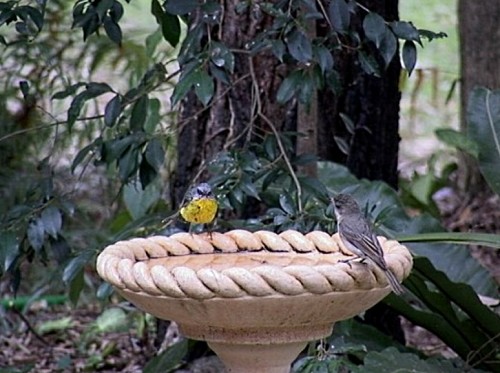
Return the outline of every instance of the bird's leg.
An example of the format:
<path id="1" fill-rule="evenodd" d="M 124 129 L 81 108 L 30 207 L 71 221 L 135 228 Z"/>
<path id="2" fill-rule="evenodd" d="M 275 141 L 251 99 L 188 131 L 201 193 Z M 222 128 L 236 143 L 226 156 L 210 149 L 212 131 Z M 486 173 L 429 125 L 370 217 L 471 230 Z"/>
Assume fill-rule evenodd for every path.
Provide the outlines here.
<path id="1" fill-rule="evenodd" d="M 212 234 L 215 223 L 214 222 L 215 220 L 207 224 L 207 231 L 209 239 L 212 240 Z"/>
<path id="2" fill-rule="evenodd" d="M 351 258 L 342 260 L 339 261 L 339 262 L 348 264 L 351 269 L 352 269 L 352 266 L 350 262 L 358 258 L 356 257 Z"/>

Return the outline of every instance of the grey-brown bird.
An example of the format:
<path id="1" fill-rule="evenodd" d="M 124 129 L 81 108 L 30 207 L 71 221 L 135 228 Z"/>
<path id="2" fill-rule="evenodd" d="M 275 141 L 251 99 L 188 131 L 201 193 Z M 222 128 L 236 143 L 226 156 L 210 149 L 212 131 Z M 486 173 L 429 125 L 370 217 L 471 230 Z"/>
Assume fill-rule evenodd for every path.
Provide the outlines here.
<path id="1" fill-rule="evenodd" d="M 393 273 L 387 266 L 382 248 L 370 224 L 362 214 L 358 204 L 353 197 L 347 194 L 340 194 L 331 199 L 334 204 L 339 236 L 347 249 L 362 259 L 362 262 L 367 259 L 372 262 L 383 271 L 394 293 L 400 295 L 404 293 L 404 289 L 399 282 Z"/>

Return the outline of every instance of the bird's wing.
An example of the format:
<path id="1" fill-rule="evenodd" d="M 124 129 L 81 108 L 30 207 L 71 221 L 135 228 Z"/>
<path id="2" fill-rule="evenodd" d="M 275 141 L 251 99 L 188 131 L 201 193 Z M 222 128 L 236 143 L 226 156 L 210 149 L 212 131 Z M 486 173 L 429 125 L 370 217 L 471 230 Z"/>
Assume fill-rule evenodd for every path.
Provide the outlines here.
<path id="1" fill-rule="evenodd" d="M 369 233 L 371 234 L 362 236 L 362 244 L 367 256 L 381 268 L 384 270 L 388 268 L 387 267 L 384 257 L 384 253 L 378 240 L 377 236 L 372 232 Z"/>
<path id="2" fill-rule="evenodd" d="M 363 219 L 357 221 L 356 230 L 351 227 L 351 225 L 347 225 L 343 222 L 341 231 L 343 238 L 355 246 L 358 250 L 362 251 L 365 256 L 381 268 L 385 270 L 387 266 L 384 259 L 384 253 L 376 236 L 367 222 Z"/>

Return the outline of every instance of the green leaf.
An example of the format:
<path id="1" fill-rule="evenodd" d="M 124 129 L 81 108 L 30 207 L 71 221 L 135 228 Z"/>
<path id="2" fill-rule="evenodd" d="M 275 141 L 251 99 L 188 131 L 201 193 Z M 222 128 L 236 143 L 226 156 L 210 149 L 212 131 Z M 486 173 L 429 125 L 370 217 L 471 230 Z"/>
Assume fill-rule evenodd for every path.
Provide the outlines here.
<path id="1" fill-rule="evenodd" d="M 286 48 L 284 43 L 280 40 L 271 40 L 271 51 L 280 62 L 283 62 L 283 57 L 286 51 Z"/>
<path id="2" fill-rule="evenodd" d="M 37 325 L 36 330 L 41 336 L 46 334 L 64 331 L 71 328 L 75 326 L 75 324 L 71 316 L 60 318 L 58 319 L 45 321 Z"/>
<path id="3" fill-rule="evenodd" d="M 0 13 L 0 26 L 1 26 L 6 22 L 10 23 L 12 21 L 16 20 L 17 16 L 16 18 L 15 12 L 11 10 L 13 8 L 9 7 L 5 9 L 3 9 Z"/>
<path id="4" fill-rule="evenodd" d="M 29 83 L 26 81 L 24 80 L 19 82 L 20 89 L 22 93 L 25 100 L 29 95 Z"/>
<path id="5" fill-rule="evenodd" d="M 176 15 L 185 15 L 192 12 L 197 8 L 199 4 L 198 0 L 167 0 L 165 3 L 165 10 L 170 13 Z"/>
<path id="6" fill-rule="evenodd" d="M 142 131 L 146 122 L 148 111 L 148 106 L 149 102 L 147 94 L 140 97 L 134 104 L 132 108 L 130 120 L 130 128 L 132 132 Z"/>
<path id="7" fill-rule="evenodd" d="M 483 304 L 472 288 L 466 284 L 454 283 L 442 272 L 436 270 L 427 258 L 417 257 L 414 261 L 414 267 L 412 275 L 405 281 L 405 285 L 417 296 L 422 304 L 416 308 L 398 297 L 390 296 L 384 301 L 414 323 L 424 327 L 435 334 L 472 366 L 478 365 L 482 367 L 491 368 L 495 362 L 488 362 L 487 356 L 493 356 L 495 348 L 491 341 L 500 334 L 500 317 Z"/>
<path id="8" fill-rule="evenodd" d="M 359 50 L 358 53 L 358 59 L 364 72 L 369 75 L 373 75 L 377 77 L 380 77 L 380 69 L 378 64 L 374 57 L 368 54 L 361 50 Z"/>
<path id="9" fill-rule="evenodd" d="M 180 22 L 178 16 L 167 13 L 164 11 L 158 0 L 152 0 L 152 5 L 151 12 L 155 17 L 157 22 L 161 27 L 162 32 L 164 39 L 172 45 L 172 47 L 176 47 L 179 42 L 180 38 L 181 31 Z"/>
<path id="10" fill-rule="evenodd" d="M 363 21 L 363 29 L 367 38 L 373 42 L 374 42 L 376 47 L 379 48 L 383 39 L 385 36 L 387 27 L 384 19 L 380 15 L 376 13 L 370 12 L 365 17 Z"/>
<path id="11" fill-rule="evenodd" d="M 44 21 L 42 13 L 37 9 L 33 7 L 29 6 L 19 6 L 21 7 L 17 7 L 17 12 L 21 11 L 26 13 L 36 26 L 38 31 L 42 31 Z"/>
<path id="12" fill-rule="evenodd" d="M 107 141 L 104 145 L 105 161 L 109 163 L 121 157 L 124 152 L 133 144 L 137 143 L 137 138 L 131 135 L 122 138 L 118 138 L 111 140 Z"/>
<path id="13" fill-rule="evenodd" d="M 211 76 L 212 76 L 217 80 L 223 83 L 228 85 L 230 84 L 230 80 L 229 76 L 227 72 L 221 68 L 219 68 L 212 62 L 210 62 L 209 67 L 209 71 Z"/>
<path id="14" fill-rule="evenodd" d="M 99 18 L 99 20 L 101 23 L 104 19 L 109 10 L 112 6 L 115 0 L 101 0 L 97 2 L 95 2 L 96 6 L 94 6 L 96 12 Z"/>
<path id="15" fill-rule="evenodd" d="M 397 37 L 409 41 L 414 41 L 420 43 L 420 36 L 419 32 L 412 23 L 404 21 L 394 21 L 390 23 L 390 26 Z"/>
<path id="16" fill-rule="evenodd" d="M 56 93 L 52 96 L 52 99 L 63 99 L 76 93 L 76 92 L 80 87 L 85 86 L 86 83 L 82 82 L 79 82 L 68 87 L 64 90 Z"/>
<path id="17" fill-rule="evenodd" d="M 84 17 L 83 17 L 81 22 L 82 22 L 81 26 L 83 31 L 83 35 L 84 41 L 86 41 L 90 35 L 91 35 L 96 32 L 99 28 L 100 24 L 99 17 L 94 8 L 95 7 L 89 7 Z"/>
<path id="18" fill-rule="evenodd" d="M 345 33 L 348 29 L 350 22 L 350 17 L 349 8 L 345 0 L 331 0 L 329 6 L 328 11 L 328 15 L 332 26 L 334 30 L 341 33 Z"/>
<path id="19" fill-rule="evenodd" d="M 285 39 L 290 55 L 298 61 L 304 63 L 309 61 L 312 57 L 312 46 L 311 42 L 307 36 L 301 31 L 295 28 Z"/>
<path id="20" fill-rule="evenodd" d="M 149 209 L 161 198 L 160 190 L 158 186 L 151 182 L 144 190 L 139 182 L 130 182 L 125 185 L 123 189 L 123 200 L 128 211 L 134 220 L 144 217 Z"/>
<path id="21" fill-rule="evenodd" d="M 106 83 L 98 82 L 91 82 L 86 84 L 86 92 L 90 99 L 91 98 L 97 97 L 105 93 L 113 91 L 111 87 Z"/>
<path id="22" fill-rule="evenodd" d="M 182 100 L 188 93 L 196 82 L 199 77 L 197 69 L 193 69 L 182 74 L 179 80 L 175 86 L 171 98 L 171 105 L 174 106 Z"/>
<path id="23" fill-rule="evenodd" d="M 110 100 L 105 107 L 104 120 L 106 126 L 111 127 L 116 123 L 116 121 L 120 114 L 122 109 L 121 104 L 121 98 L 119 94 L 118 94 Z"/>
<path id="24" fill-rule="evenodd" d="M 334 61 L 332 55 L 328 49 L 326 47 L 322 46 L 315 46 L 317 45 L 313 46 L 313 53 L 316 60 L 323 74 L 328 71 L 332 70 L 334 63 Z"/>
<path id="25" fill-rule="evenodd" d="M 349 155 L 350 151 L 350 144 L 343 138 L 339 136 L 334 136 L 334 140 L 338 147 L 341 152 L 346 155 Z"/>
<path id="26" fill-rule="evenodd" d="M 69 284 L 79 273 L 83 273 L 83 268 L 93 259 L 95 252 L 92 250 L 84 250 L 77 256 L 70 260 L 64 269 L 62 279 L 65 284 Z"/>
<path id="27" fill-rule="evenodd" d="M 423 29 L 419 29 L 418 31 L 421 37 L 427 38 L 430 41 L 434 40 L 432 39 L 436 39 L 445 38 L 449 36 L 446 33 L 442 32 L 435 33 L 435 32 Z"/>
<path id="28" fill-rule="evenodd" d="M 321 200 L 326 203 L 329 203 L 329 197 L 327 189 L 325 187 L 318 179 L 310 177 L 304 176 L 300 176 L 298 179 L 301 185 L 305 190 L 309 190 L 315 197 Z"/>
<path id="29" fill-rule="evenodd" d="M 110 17 L 106 17 L 106 18 L 103 23 L 105 31 L 110 40 L 117 44 L 117 45 L 121 45 L 122 39 L 122 32 L 120 27 L 116 21 L 115 21 Z"/>
<path id="30" fill-rule="evenodd" d="M 205 107 L 209 103 L 213 96 L 215 87 L 213 78 L 208 75 L 208 73 L 203 70 L 197 70 L 196 75 L 194 78 L 194 82 L 195 92 L 198 98 L 203 104 Z"/>
<path id="31" fill-rule="evenodd" d="M 260 201 L 260 197 L 257 189 L 255 185 L 252 181 L 250 176 L 247 174 L 243 174 L 239 186 L 243 192 L 247 195 L 252 197 Z"/>
<path id="32" fill-rule="evenodd" d="M 100 334 L 103 333 L 110 333 L 123 331 L 128 330 L 130 326 L 129 323 L 130 323 L 125 312 L 122 308 L 114 307 L 105 310 L 102 314 L 98 316 L 96 320 L 91 324 L 90 329 Z"/>
<path id="33" fill-rule="evenodd" d="M 158 171 L 155 170 L 147 161 L 143 155 L 141 162 L 139 166 L 139 178 L 142 188 L 144 189 L 155 180 L 158 175 Z"/>
<path id="34" fill-rule="evenodd" d="M 145 151 L 145 157 L 149 164 L 158 172 L 163 164 L 164 163 L 165 153 L 162 143 L 158 138 L 153 138 L 148 144 Z"/>
<path id="35" fill-rule="evenodd" d="M 408 76 L 410 76 L 416 64 L 417 56 L 417 52 L 416 47 L 413 41 L 406 40 L 403 46 L 402 55 L 402 57 L 405 68 L 408 72 Z"/>
<path id="36" fill-rule="evenodd" d="M 157 126 L 160 122 L 161 121 L 160 112 L 161 105 L 160 100 L 156 98 L 151 98 L 153 99 L 149 99 L 149 106 L 147 120 L 145 126 L 144 124 L 144 129 L 146 133 L 150 134 L 154 134 Z"/>
<path id="37" fill-rule="evenodd" d="M 121 182 L 125 182 L 137 171 L 138 165 L 138 157 L 139 153 L 137 147 L 129 147 L 125 152 L 118 160 L 118 172 Z"/>
<path id="38" fill-rule="evenodd" d="M 496 90 L 492 91 L 488 89 L 478 87 L 473 90 L 469 97 L 467 108 L 467 137 L 479 145 L 479 153 L 478 158 L 480 171 L 491 188 L 497 195 L 500 195 L 500 90 Z"/>
<path id="39" fill-rule="evenodd" d="M 380 45 L 379 50 L 384 60 L 386 68 L 390 63 L 396 54 L 398 47 L 397 39 L 393 34 L 387 27 L 385 33 Z"/>
<path id="40" fill-rule="evenodd" d="M 282 81 L 278 90 L 277 95 L 277 99 L 278 103 L 283 104 L 287 102 L 294 97 L 295 93 L 300 86 L 302 74 L 299 70 L 295 70 Z"/>
<path id="41" fill-rule="evenodd" d="M 65 262 L 69 258 L 71 253 L 71 249 L 67 241 L 60 235 L 56 238 L 49 238 L 50 243 L 50 247 L 54 258 L 59 265 Z"/>
<path id="42" fill-rule="evenodd" d="M 97 299 L 102 300 L 106 300 L 112 293 L 113 295 L 113 288 L 110 283 L 104 282 L 97 288 L 96 295 Z"/>
<path id="43" fill-rule="evenodd" d="M 188 353 L 188 339 L 182 339 L 182 340 L 168 347 L 165 351 L 149 360 L 149 361 L 144 368 L 143 373 L 147 373 L 168 372 L 173 372 L 177 368 L 181 366 L 184 356 Z"/>
<path id="44" fill-rule="evenodd" d="M 353 369 L 352 373 L 383 373 L 404 372 L 441 373 L 445 372 L 450 373 L 460 373 L 464 372 L 464 367 L 456 367 L 451 360 L 432 358 L 425 359 L 414 353 L 403 353 L 394 347 L 390 347 L 380 352 L 374 351 L 369 351 L 364 358 L 364 364 Z"/>
<path id="45" fill-rule="evenodd" d="M 61 230 L 62 224 L 62 215 L 60 210 L 54 206 L 50 206 L 43 211 L 41 215 L 41 220 L 43 223 L 44 231 L 54 238 L 56 238 Z"/>
<path id="46" fill-rule="evenodd" d="M 466 152 L 470 154 L 476 158 L 478 158 L 479 154 L 479 144 L 469 138 L 461 132 L 452 129 L 446 128 L 441 128 L 435 130 L 436 137 L 441 141 L 447 145 L 461 150 Z"/>
<path id="47" fill-rule="evenodd" d="M 233 73 L 234 69 L 235 58 L 232 52 L 223 44 L 219 42 L 212 42 L 211 45 L 210 56 L 211 54 L 211 60 L 217 67 L 226 69 L 229 73 Z"/>
<path id="48" fill-rule="evenodd" d="M 80 269 L 74 276 L 70 283 L 69 284 L 69 299 L 73 305 L 76 305 L 78 301 L 79 297 L 84 286 L 84 273 L 83 269 Z"/>
<path id="49" fill-rule="evenodd" d="M 86 90 L 82 92 L 75 96 L 70 105 L 67 115 L 68 127 L 70 131 L 72 127 L 76 121 L 86 101 L 97 97 L 105 93 L 112 91 L 111 87 L 105 83 L 96 83 L 92 82 L 86 84 Z"/>
<path id="50" fill-rule="evenodd" d="M 42 219 L 36 219 L 30 223 L 27 230 L 27 234 L 28 240 L 30 244 L 36 252 L 39 252 L 43 246 L 45 235 L 44 225 Z"/>
<path id="51" fill-rule="evenodd" d="M 281 193 L 279 197 L 279 203 L 281 208 L 289 215 L 294 215 L 296 212 L 296 207 L 294 202 L 292 198 L 289 194 L 285 193 Z"/>
<path id="52" fill-rule="evenodd" d="M 109 15 L 114 22 L 118 23 L 118 22 L 122 17 L 124 12 L 123 7 L 119 1 L 115 0 L 109 12 Z"/>
<path id="53" fill-rule="evenodd" d="M 483 304 L 473 289 L 468 285 L 461 283 L 455 283 L 449 280 L 443 272 L 435 270 L 429 260 L 424 258 L 418 258 L 416 262 L 416 268 L 425 278 L 429 280 L 446 296 L 446 300 L 452 302 L 459 307 L 464 313 L 470 317 L 479 328 L 492 336 L 496 336 L 500 335 L 500 317 L 487 306 Z"/>
<path id="54" fill-rule="evenodd" d="M 10 270 L 12 265 L 15 261 L 19 254 L 19 243 L 16 236 L 13 232 L 0 231 L 0 265 L 4 267 L 0 267 L 0 274 L 6 272 Z"/>
<path id="55" fill-rule="evenodd" d="M 355 125 L 353 121 L 344 113 L 339 113 L 339 115 L 347 130 L 351 135 L 354 135 L 355 129 Z"/>
<path id="56" fill-rule="evenodd" d="M 313 94 L 317 88 L 315 78 L 313 71 L 309 70 L 304 74 L 302 76 L 298 97 L 300 102 L 304 104 L 309 105 Z"/>

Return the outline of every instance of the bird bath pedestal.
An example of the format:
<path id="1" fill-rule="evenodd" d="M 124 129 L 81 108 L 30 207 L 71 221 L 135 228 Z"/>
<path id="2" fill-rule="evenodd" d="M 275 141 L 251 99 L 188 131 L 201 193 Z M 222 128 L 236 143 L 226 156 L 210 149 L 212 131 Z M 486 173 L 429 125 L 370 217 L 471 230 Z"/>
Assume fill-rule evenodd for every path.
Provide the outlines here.
<path id="1" fill-rule="evenodd" d="M 318 231 L 304 235 L 295 231 L 287 231 L 278 235 L 268 231 L 250 232 L 242 230 L 235 230 L 222 234 L 218 233 L 195 235 L 180 233 L 167 237 L 159 236 L 121 241 L 106 248 L 97 258 L 97 271 L 102 278 L 113 285 L 120 294 L 141 309 L 159 318 L 176 321 L 184 335 L 192 339 L 205 340 L 213 351 L 221 358 L 230 373 L 288 373 L 291 364 L 308 342 L 330 335 L 335 321 L 347 319 L 373 306 L 391 291 L 383 272 L 373 265 L 356 262 L 345 263 L 341 261 L 352 257 L 342 244 L 337 234 L 332 236 Z M 413 260 L 408 250 L 397 242 L 380 237 L 387 264 L 400 281 L 409 275 Z"/>

